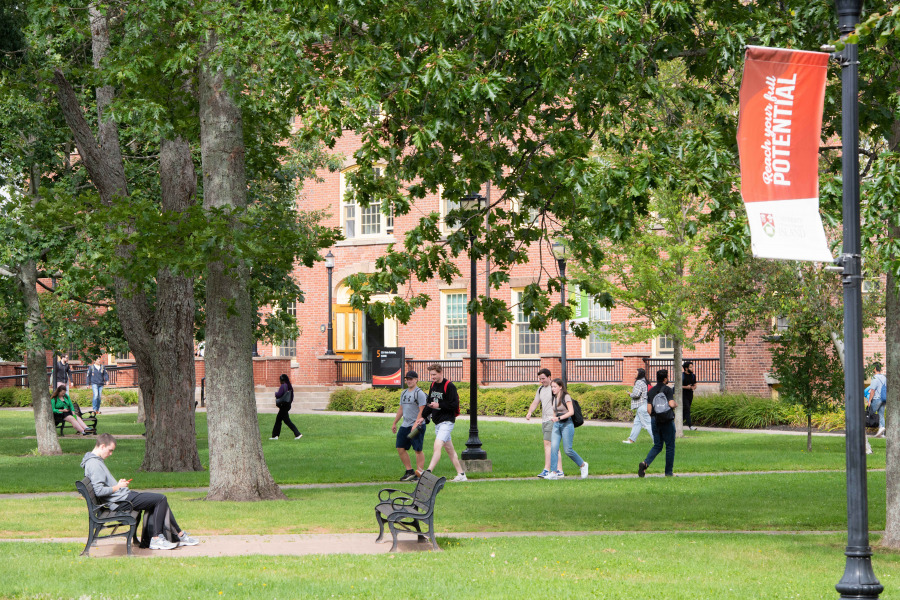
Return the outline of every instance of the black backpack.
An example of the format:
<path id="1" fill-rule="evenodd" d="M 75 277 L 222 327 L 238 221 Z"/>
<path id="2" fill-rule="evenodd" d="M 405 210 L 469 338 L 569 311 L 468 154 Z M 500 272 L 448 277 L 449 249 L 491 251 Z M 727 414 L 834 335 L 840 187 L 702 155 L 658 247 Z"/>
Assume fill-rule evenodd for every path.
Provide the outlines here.
<path id="1" fill-rule="evenodd" d="M 580 405 L 577 400 L 572 399 L 573 410 L 573 414 L 571 417 L 574 427 L 579 427 L 584 424 L 584 420 Z"/>

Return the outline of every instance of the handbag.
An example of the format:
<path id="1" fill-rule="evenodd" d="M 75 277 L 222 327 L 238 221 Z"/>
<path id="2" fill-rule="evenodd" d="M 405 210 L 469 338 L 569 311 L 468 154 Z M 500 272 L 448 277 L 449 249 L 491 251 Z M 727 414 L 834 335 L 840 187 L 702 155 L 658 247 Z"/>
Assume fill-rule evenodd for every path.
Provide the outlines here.
<path id="1" fill-rule="evenodd" d="M 291 390 L 287 390 L 284 395 L 280 398 L 276 398 L 276 407 L 279 408 L 289 407 L 292 403 L 293 396 L 293 392 Z"/>

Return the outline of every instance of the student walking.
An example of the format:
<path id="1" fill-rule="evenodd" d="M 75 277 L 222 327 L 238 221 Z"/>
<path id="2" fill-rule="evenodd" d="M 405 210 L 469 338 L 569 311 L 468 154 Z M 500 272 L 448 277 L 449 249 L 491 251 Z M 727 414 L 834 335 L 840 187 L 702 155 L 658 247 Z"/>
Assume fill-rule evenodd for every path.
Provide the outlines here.
<path id="1" fill-rule="evenodd" d="M 92 400 L 92 408 L 95 413 L 99 415 L 100 411 L 102 389 L 109 380 L 109 376 L 105 366 L 101 364 L 100 357 L 97 357 L 89 367 L 87 375 L 87 384 L 91 387 L 93 395 Z"/>
<path id="2" fill-rule="evenodd" d="M 554 414 L 551 418 L 553 425 L 551 440 L 551 467 L 550 472 L 544 479 L 553 480 L 559 479 L 557 472 L 557 457 L 561 442 L 566 455 L 573 460 L 580 469 L 580 475 L 582 479 L 588 477 L 588 464 L 573 450 L 574 426 L 571 417 L 574 413 L 572 398 L 568 394 L 563 379 L 555 378 L 550 385 L 554 403 Z"/>
<path id="3" fill-rule="evenodd" d="M 459 398 L 457 390 L 454 384 L 442 376 L 442 365 L 435 363 L 428 367 L 429 374 L 432 382 L 428 396 L 428 402 L 427 406 L 430 411 L 431 418 L 435 425 L 435 439 L 432 456 L 428 469 L 429 473 L 435 468 L 441 457 L 441 450 L 446 451 L 458 475 L 450 481 L 457 482 L 465 482 L 467 478 L 453 445 L 451 437 L 456 417 L 459 412 Z"/>
<path id="4" fill-rule="evenodd" d="M 630 394 L 631 400 L 631 409 L 635 411 L 635 417 L 633 427 L 630 435 L 623 443 L 630 444 L 635 443 L 640 433 L 641 429 L 646 429 L 651 438 L 651 443 L 655 439 L 652 429 L 650 416 L 646 409 L 647 403 L 647 394 L 649 385 L 646 376 L 646 371 L 642 368 L 638 368 L 635 382 L 632 390 Z"/>
<path id="5" fill-rule="evenodd" d="M 416 481 L 418 477 L 412 467 L 408 451 L 412 447 L 416 456 L 416 467 L 420 473 L 424 468 L 424 458 L 423 445 L 426 428 L 422 414 L 427 402 L 427 397 L 424 391 L 418 387 L 418 373 L 411 370 L 406 373 L 405 380 L 407 387 L 401 394 L 400 404 L 392 426 L 392 432 L 396 434 L 395 446 L 402 463 L 405 468 L 405 473 L 399 481 Z M 402 418 L 402 422 L 398 432 L 397 424 Z"/>
<path id="6" fill-rule="evenodd" d="M 72 379 L 71 368 L 68 355 L 62 355 L 56 362 L 55 366 L 56 386 L 64 385 L 66 388 L 66 392 L 68 393 Z"/>
<path id="7" fill-rule="evenodd" d="M 278 440 L 281 430 L 282 423 L 286 424 L 294 434 L 296 439 L 302 438 L 302 434 L 290 419 L 289 412 L 292 404 L 294 392 L 290 380 L 286 374 L 280 374 L 280 381 L 281 385 L 275 395 L 276 399 L 276 405 L 279 409 L 273 429 L 271 440 Z"/>
<path id="8" fill-rule="evenodd" d="M 879 438 L 883 437 L 885 432 L 885 411 L 886 389 L 886 378 L 882 371 L 882 364 L 877 362 L 874 365 L 875 373 L 872 378 L 870 386 L 869 398 L 873 411 L 877 413 L 879 418 L 879 428 L 874 437 Z"/>
<path id="9" fill-rule="evenodd" d="M 648 391 L 648 403 L 645 409 L 652 418 L 652 432 L 654 444 L 644 460 L 639 464 L 638 475 L 643 478 L 647 469 L 661 451 L 664 443 L 666 447 L 665 464 L 665 476 L 673 476 L 673 471 L 675 451 L 675 439 L 674 410 L 676 406 L 672 389 L 666 385 L 668 381 L 668 369 L 657 370 L 656 385 Z"/>
<path id="10" fill-rule="evenodd" d="M 543 368 L 538 371 L 539 386 L 536 391 L 534 399 L 526 415 L 526 420 L 530 420 L 532 414 L 540 404 L 541 409 L 544 450 L 545 461 L 543 471 L 536 476 L 544 479 L 550 472 L 550 455 L 553 424 L 552 418 L 555 413 L 553 407 L 553 397 L 551 389 L 551 373 L 549 369 Z M 560 478 L 565 476 L 562 470 L 562 460 L 560 451 L 558 459 L 559 469 L 556 473 Z"/>
<path id="11" fill-rule="evenodd" d="M 682 384 L 683 424 L 690 430 L 694 431 L 697 429 L 692 425 L 691 408 L 694 392 L 697 386 L 697 378 L 692 368 L 693 362 L 689 360 L 683 363 Z"/>

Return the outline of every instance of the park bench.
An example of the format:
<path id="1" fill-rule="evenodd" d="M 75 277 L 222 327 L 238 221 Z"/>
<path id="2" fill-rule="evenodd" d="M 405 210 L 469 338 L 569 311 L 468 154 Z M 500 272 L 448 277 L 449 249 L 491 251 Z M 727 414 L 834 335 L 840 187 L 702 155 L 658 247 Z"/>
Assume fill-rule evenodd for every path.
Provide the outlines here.
<path id="1" fill-rule="evenodd" d="M 90 548 L 96 539 L 126 536 L 127 544 L 127 554 L 132 556 L 132 541 L 138 541 L 136 534 L 137 527 L 141 516 L 141 511 L 135 510 L 129 501 L 119 501 L 115 510 L 110 509 L 109 504 L 98 504 L 90 479 L 86 476 L 83 480 L 75 482 L 76 489 L 84 498 L 87 504 L 89 520 L 89 532 L 86 545 L 82 555 L 89 555 Z M 112 529 L 112 533 L 102 534 L 103 530 Z M 119 529 L 127 527 L 128 531 L 119 532 Z"/>
<path id="2" fill-rule="evenodd" d="M 96 433 L 98 420 L 97 415 L 93 410 L 85 412 L 82 412 L 79 405 L 73 399 L 72 404 L 74 409 L 74 414 L 82 419 L 83 422 Z M 71 427 L 73 426 L 64 419 L 57 427 L 59 431 L 59 436 L 63 438 L 65 426 Z"/>
<path id="3" fill-rule="evenodd" d="M 381 542 L 384 532 L 384 525 L 386 521 L 394 540 L 390 552 L 396 551 L 399 531 L 414 532 L 418 535 L 418 543 L 426 542 L 430 539 L 434 550 L 440 550 L 435 539 L 433 521 L 436 496 L 446 484 L 446 478 L 442 477 L 438 478 L 426 470 L 420 477 L 412 494 L 389 488 L 382 489 L 378 495 L 379 503 L 374 509 L 379 528 L 379 534 L 375 542 Z M 420 524 L 427 524 L 427 538 L 421 528 Z"/>

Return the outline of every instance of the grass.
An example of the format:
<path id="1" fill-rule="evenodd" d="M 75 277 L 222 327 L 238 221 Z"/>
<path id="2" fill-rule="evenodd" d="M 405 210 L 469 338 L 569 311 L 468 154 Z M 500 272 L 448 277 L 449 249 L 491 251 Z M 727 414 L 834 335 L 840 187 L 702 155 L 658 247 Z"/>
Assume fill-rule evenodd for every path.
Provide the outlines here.
<path id="1" fill-rule="evenodd" d="M 296 442 L 288 438 L 274 442 L 267 441 L 276 415 L 261 414 L 259 428 L 269 469 L 278 483 L 285 484 L 389 481 L 398 478 L 403 470 L 394 448 L 394 436 L 390 431 L 391 420 L 383 417 L 304 415 L 295 418 L 305 438 Z M 798 436 L 719 432 L 691 432 L 677 442 L 676 473 L 733 472 L 759 470 L 842 470 L 845 465 L 843 437 L 816 437 L 812 453 L 805 452 L 805 437 Z M 33 436 L 33 416 L 27 411 L 0 411 L 0 493 L 71 491 L 75 480 L 83 477 L 79 459 L 93 447 L 93 439 L 69 436 L 60 439 L 65 455 L 52 457 L 33 456 L 36 442 L 23 436 Z M 495 467 L 492 473 L 472 477 L 532 477 L 542 468 L 543 454 L 539 422 L 523 424 L 480 421 L 480 437 Z M 576 432 L 575 449 L 590 463 L 592 474 L 632 473 L 649 448 L 649 438 L 642 432 L 638 445 L 622 445 L 627 428 L 583 427 Z M 208 486 L 208 472 L 176 473 L 139 472 L 144 444 L 142 439 L 122 439 L 108 464 L 116 477 L 134 477 L 136 489 Z M 135 435 L 142 431 L 133 414 L 103 416 L 101 431 Z M 198 445 L 203 465 L 208 464 L 206 414 L 197 413 Z M 871 440 L 876 453 L 868 457 L 869 468 L 884 468 L 884 440 Z M 463 450 L 469 422 L 460 420 L 453 437 L 458 450 Z M 453 475 L 449 462 L 444 456 L 436 471 L 440 475 Z M 434 436 L 431 428 L 426 436 L 426 457 L 430 457 Z M 574 474 L 574 464 L 564 457 L 564 467 Z"/>
<path id="2" fill-rule="evenodd" d="M 709 598 L 718 600 L 793 598 L 811 599 L 836 597 L 834 586 L 843 571 L 843 537 L 834 535 L 779 536 L 712 534 L 657 534 L 574 537 L 478 539 L 439 539 L 444 552 L 367 556 L 338 555 L 297 557 L 267 556 L 180 559 L 172 558 L 95 560 L 77 557 L 80 547 L 73 544 L 3 543 L 0 565 L 0 596 L 7 598 L 225 598 L 531 598 L 652 598 L 656 600 Z M 881 598 L 897 598 L 897 581 L 900 576 L 900 554 L 878 554 L 874 560 L 875 570 L 886 591 Z"/>

